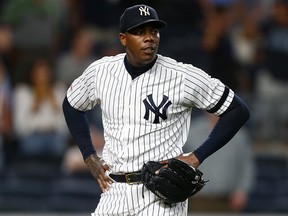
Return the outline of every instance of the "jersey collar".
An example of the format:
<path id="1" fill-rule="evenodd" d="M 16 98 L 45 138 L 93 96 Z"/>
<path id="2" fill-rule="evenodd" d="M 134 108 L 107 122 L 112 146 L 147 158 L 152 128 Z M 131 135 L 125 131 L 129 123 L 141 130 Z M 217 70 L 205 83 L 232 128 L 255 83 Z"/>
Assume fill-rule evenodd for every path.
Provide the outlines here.
<path id="1" fill-rule="evenodd" d="M 147 71 L 152 68 L 156 61 L 158 57 L 156 54 L 156 58 L 150 63 L 142 67 L 136 67 L 131 65 L 128 61 L 127 56 L 125 56 L 124 61 L 124 62 L 126 69 L 132 78 L 132 80 L 139 76 Z"/>

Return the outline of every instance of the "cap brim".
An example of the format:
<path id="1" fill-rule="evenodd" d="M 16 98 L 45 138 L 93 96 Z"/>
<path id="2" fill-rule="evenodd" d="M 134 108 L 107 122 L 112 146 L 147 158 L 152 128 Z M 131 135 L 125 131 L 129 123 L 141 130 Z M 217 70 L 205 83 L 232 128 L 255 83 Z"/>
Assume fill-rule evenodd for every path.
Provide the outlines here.
<path id="1" fill-rule="evenodd" d="M 126 32 L 131 30 L 142 25 L 149 23 L 153 23 L 153 25 L 154 25 L 158 28 L 163 28 L 167 26 L 167 23 L 161 20 L 149 19 L 151 20 L 145 20 L 144 22 L 138 23 L 138 24 L 131 27 L 126 30 Z"/>

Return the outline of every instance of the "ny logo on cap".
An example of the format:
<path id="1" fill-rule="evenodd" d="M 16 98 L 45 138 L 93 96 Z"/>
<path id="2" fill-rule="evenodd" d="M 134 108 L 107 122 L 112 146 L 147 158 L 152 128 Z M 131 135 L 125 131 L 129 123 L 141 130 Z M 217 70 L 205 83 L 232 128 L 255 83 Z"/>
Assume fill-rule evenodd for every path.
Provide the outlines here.
<path id="1" fill-rule="evenodd" d="M 143 16 L 144 15 L 145 16 L 150 15 L 149 8 L 145 6 L 144 7 L 140 6 L 142 7 L 139 7 L 140 15 Z"/>

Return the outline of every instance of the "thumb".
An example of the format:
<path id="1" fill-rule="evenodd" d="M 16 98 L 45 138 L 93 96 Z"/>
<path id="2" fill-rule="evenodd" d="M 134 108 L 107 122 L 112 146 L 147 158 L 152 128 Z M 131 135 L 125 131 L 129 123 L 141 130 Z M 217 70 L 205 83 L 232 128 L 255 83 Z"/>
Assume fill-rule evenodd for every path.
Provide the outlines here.
<path id="1" fill-rule="evenodd" d="M 110 170 L 110 168 L 106 163 L 102 165 L 102 167 L 106 172 L 106 170 Z"/>

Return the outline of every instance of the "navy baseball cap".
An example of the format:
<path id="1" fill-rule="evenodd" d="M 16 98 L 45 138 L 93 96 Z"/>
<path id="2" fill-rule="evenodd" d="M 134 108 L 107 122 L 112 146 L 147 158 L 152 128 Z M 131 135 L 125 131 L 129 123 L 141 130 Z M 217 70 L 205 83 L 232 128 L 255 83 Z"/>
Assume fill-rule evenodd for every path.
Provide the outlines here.
<path id="1" fill-rule="evenodd" d="M 120 19 L 120 32 L 123 33 L 128 31 L 143 24 L 148 23 L 152 23 L 156 26 L 160 28 L 166 27 L 167 26 L 166 22 L 163 21 L 159 19 L 157 13 L 152 7 L 145 5 L 141 4 L 143 5 L 137 5 L 127 8 L 121 16 Z"/>

